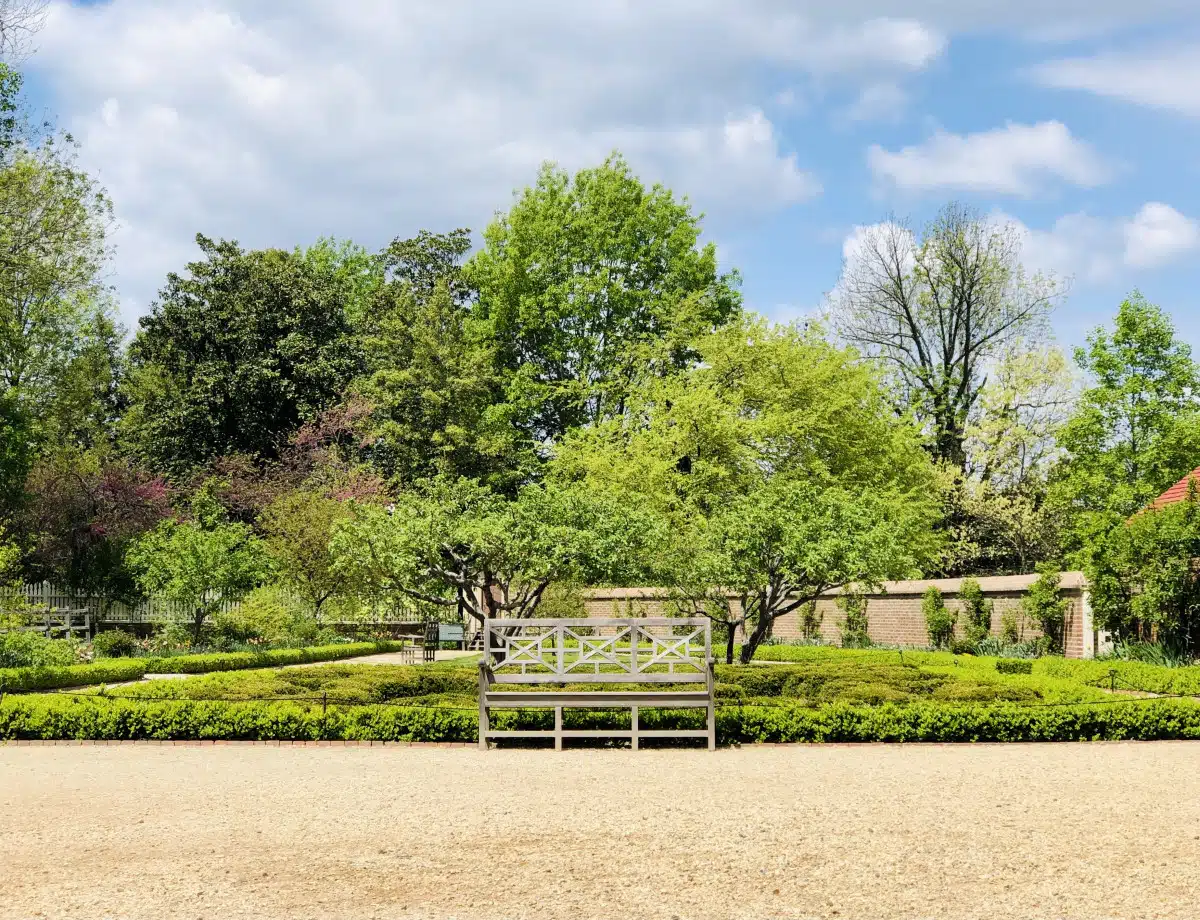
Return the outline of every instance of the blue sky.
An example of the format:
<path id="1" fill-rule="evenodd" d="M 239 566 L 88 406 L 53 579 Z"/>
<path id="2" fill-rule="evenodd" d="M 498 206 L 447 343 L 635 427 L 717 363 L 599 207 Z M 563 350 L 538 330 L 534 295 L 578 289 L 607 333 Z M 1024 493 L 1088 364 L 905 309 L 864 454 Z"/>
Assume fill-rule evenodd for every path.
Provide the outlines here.
<path id="1" fill-rule="evenodd" d="M 1011 0 L 807 3 L 778 0 L 599 0 L 583 5 L 534 0 L 483 5 L 465 0 L 207 0 L 195 3 L 112 0 L 102 3 L 54 3 L 26 70 L 31 98 L 82 141 L 81 160 L 111 190 L 119 223 L 113 277 L 126 323 L 133 325 L 165 278 L 195 255 L 194 233 L 234 238 L 249 246 L 304 244 L 322 235 L 351 238 L 373 248 L 422 228 L 481 227 L 548 158 L 577 169 L 619 147 L 646 179 L 663 181 L 707 214 L 706 229 L 727 263 L 742 270 L 747 304 L 779 319 L 808 313 L 837 282 L 845 241 L 859 228 L 895 214 L 919 225 L 950 199 L 965 201 L 1022 232 L 1027 266 L 1072 278 L 1071 292 L 1054 321 L 1063 345 L 1079 344 L 1087 330 L 1110 319 L 1125 292 L 1136 287 L 1171 312 L 1183 337 L 1200 347 L 1200 182 L 1200 15 L 1193 0 Z"/>

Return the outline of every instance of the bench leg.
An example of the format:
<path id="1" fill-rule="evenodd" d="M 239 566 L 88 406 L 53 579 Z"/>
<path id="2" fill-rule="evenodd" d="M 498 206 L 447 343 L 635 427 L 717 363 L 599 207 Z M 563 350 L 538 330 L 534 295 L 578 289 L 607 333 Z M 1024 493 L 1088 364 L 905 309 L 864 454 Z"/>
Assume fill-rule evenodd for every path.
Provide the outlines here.
<path id="1" fill-rule="evenodd" d="M 636 706 L 631 706 L 631 724 L 632 736 L 631 740 L 632 750 L 637 751 L 639 748 L 639 708 Z"/>
<path id="2" fill-rule="evenodd" d="M 488 750 L 488 742 L 487 733 L 490 728 L 490 723 L 486 705 L 481 698 L 479 713 L 479 732 L 478 745 L 480 750 Z"/>
<path id="3" fill-rule="evenodd" d="M 562 734 L 563 728 L 563 707 L 555 707 L 555 731 L 554 738 L 556 751 L 561 751 L 563 748 L 563 738 Z"/>
<path id="4" fill-rule="evenodd" d="M 716 737 L 715 714 L 715 702 L 710 698 L 707 709 L 707 714 L 708 750 L 714 751 L 716 747 L 715 741 Z"/>

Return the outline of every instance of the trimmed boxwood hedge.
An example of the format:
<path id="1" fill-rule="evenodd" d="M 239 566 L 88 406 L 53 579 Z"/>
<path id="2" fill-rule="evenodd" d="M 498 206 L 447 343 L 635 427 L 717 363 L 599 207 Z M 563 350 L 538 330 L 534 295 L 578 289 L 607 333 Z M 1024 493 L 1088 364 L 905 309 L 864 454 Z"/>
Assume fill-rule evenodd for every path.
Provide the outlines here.
<path id="1" fill-rule="evenodd" d="M 404 647 L 404 643 L 396 641 L 349 643 L 304 648 L 282 649 L 254 652 L 217 653 L 146 659 L 145 673 L 150 674 L 195 674 L 328 661 L 379 653 L 397 651 Z"/>
<path id="2" fill-rule="evenodd" d="M 476 741 L 477 716 L 473 708 L 386 706 L 331 707 L 294 702 L 148 701 L 102 696 L 51 695 L 7 696 L 0 706 L 0 739 L 111 740 L 134 739 L 189 740 L 293 740 Z M 1200 739 L 1200 703 L 1186 698 L 1059 706 L 924 704 L 866 707 L 837 704 L 814 709 L 797 706 L 726 706 L 718 709 L 718 737 L 722 743 L 755 742 L 990 742 Z M 645 728 L 700 725 L 701 711 L 642 710 L 642 722 Z M 549 728 L 551 712 L 493 712 L 496 728 Z M 570 727 L 612 725 L 623 716 L 608 712 L 568 711 Z"/>
<path id="3" fill-rule="evenodd" d="M 259 653 L 227 653 L 188 655 L 164 658 L 103 659 L 91 664 L 54 668 L 22 668 L 0 669 L 0 686 L 7 692 L 28 692 L 116 683 L 139 680 L 146 674 L 196 674 L 328 661 L 398 650 L 404 645 L 399 642 L 350 643 L 306 648 L 269 650 Z"/>

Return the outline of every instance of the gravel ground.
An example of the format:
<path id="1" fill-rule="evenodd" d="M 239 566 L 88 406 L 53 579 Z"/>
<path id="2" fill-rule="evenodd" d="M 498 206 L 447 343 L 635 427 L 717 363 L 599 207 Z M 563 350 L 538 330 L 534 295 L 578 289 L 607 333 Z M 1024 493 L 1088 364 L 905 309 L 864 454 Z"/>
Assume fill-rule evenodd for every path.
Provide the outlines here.
<path id="1" fill-rule="evenodd" d="M 1200 743 L 925 746 L 790 746 L 717 751 L 491 751 L 423 747 L 117 746 L 0 746 L 0 918 L 52 917 L 240 920 L 244 918 L 495 918 L 839 918 L 987 918 L 1195 918 L 1200 915 Z"/>

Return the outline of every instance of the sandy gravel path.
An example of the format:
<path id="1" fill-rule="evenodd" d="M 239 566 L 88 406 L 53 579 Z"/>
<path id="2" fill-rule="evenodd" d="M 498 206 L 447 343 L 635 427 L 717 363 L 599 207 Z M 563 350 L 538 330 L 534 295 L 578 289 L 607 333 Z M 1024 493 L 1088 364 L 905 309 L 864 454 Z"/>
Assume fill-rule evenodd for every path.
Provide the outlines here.
<path id="1" fill-rule="evenodd" d="M 0 918 L 54 917 L 237 920 L 244 918 L 598 918 L 835 918 L 839 920 L 1057 918 L 1188 918 L 1200 916 L 1200 743 L 1161 744 L 790 747 L 703 751 L 491 751 L 419 747 L 114 746 L 0 747 Z"/>

